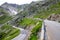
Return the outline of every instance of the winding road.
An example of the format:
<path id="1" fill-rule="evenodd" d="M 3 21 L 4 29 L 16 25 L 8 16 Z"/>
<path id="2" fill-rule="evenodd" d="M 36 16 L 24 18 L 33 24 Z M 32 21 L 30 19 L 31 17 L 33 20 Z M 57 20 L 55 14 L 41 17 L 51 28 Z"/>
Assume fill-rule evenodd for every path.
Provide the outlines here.
<path id="1" fill-rule="evenodd" d="M 60 40 L 60 23 L 54 21 L 44 20 L 46 28 L 46 32 L 47 34 L 48 40 Z"/>
<path id="2" fill-rule="evenodd" d="M 13 26 L 15 28 L 20 29 L 20 34 L 11 40 L 24 40 L 26 37 L 28 33 L 28 31 L 21 28 L 20 28 Z"/>

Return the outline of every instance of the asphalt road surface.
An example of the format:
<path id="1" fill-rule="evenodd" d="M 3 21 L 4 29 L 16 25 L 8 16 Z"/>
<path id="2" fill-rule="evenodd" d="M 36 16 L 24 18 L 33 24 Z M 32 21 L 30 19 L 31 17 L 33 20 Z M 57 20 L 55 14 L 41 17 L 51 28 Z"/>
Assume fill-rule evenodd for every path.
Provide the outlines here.
<path id="1" fill-rule="evenodd" d="M 13 40 L 24 40 L 26 37 L 28 33 L 28 31 L 21 28 L 19 28 L 17 29 L 21 29 L 19 30 L 21 31 L 19 35 L 12 39 Z M 16 28 L 18 27 L 14 27 L 14 26 L 12 27 Z"/>
<path id="2" fill-rule="evenodd" d="M 60 40 L 60 23 L 52 21 L 47 20 L 43 21 L 45 22 L 46 29 L 47 37 L 48 35 L 48 40 Z"/>

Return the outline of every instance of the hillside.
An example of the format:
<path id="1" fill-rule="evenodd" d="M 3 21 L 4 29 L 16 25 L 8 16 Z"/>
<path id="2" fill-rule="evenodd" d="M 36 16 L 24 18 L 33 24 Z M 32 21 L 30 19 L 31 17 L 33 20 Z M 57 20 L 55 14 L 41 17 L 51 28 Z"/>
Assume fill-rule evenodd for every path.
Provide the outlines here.
<path id="1" fill-rule="evenodd" d="M 55 10 L 55 9 L 54 10 L 55 6 L 52 8 L 53 5 L 56 5 L 57 6 L 57 5 L 60 1 L 58 0 L 59 1 L 54 0 L 50 0 L 48 1 L 38 1 L 30 3 L 29 6 L 26 7 L 22 13 L 24 14 L 22 15 L 28 16 L 32 15 L 34 18 L 38 18 L 45 19 L 51 14 L 54 14 L 51 12 Z M 57 7 L 57 8 L 58 8 L 59 7 Z M 57 9 L 56 8 L 56 10 L 57 10 Z M 55 11 L 55 12 L 56 12 L 57 11 Z"/>
<path id="2" fill-rule="evenodd" d="M 52 23 L 52 21 L 57 21 L 60 22 L 60 0 L 45 0 L 45 1 L 34 1 L 29 4 L 23 4 L 24 5 L 12 4 L 12 3 L 8 3 L 6 2 L 1 5 L 0 7 L 0 25 L 1 27 L 0 28 L 1 33 L 0 33 L 0 38 L 1 40 L 13 40 L 14 37 L 15 37 L 15 40 L 19 39 L 18 40 L 23 40 L 23 39 L 26 39 L 26 40 L 38 40 L 39 39 L 40 40 L 40 37 L 41 37 L 41 30 L 44 30 L 46 32 L 46 31 L 44 27 L 47 26 L 45 24 L 46 23 L 51 25 L 48 20 L 52 20 L 52 21 L 50 21 Z M 48 20 L 45 20 L 45 19 L 48 19 Z M 44 21 L 47 21 L 44 23 Z M 43 33 L 45 35 L 45 33 Z M 53 24 L 52 25 L 53 26 Z M 22 34 L 20 35 L 20 34 Z M 49 27 L 50 27 L 50 26 Z M 20 30 L 19 29 L 20 29 Z M 20 32 L 21 31 L 21 32 Z M 19 35 L 18 34 L 19 34 Z M 17 36 L 18 35 L 18 36 Z M 1 36 L 2 36 L 2 37 Z"/>
<path id="3" fill-rule="evenodd" d="M 15 15 L 18 14 L 16 15 L 21 17 L 21 18 L 25 17 L 29 16 L 27 17 L 32 16 L 34 18 L 38 18 L 45 19 L 49 17 L 50 15 L 55 14 L 60 14 L 59 9 L 60 11 L 60 0 L 48 0 L 44 1 L 35 1 L 34 3 L 34 1 L 29 4 L 25 4 L 21 5 L 8 3 L 6 2 L 0 6 L 3 8 L 7 11 L 8 11 L 10 15 Z"/>
<path id="4" fill-rule="evenodd" d="M 12 19 L 12 18 L 9 14 L 4 8 L 0 7 L 0 24 L 2 24 Z"/>

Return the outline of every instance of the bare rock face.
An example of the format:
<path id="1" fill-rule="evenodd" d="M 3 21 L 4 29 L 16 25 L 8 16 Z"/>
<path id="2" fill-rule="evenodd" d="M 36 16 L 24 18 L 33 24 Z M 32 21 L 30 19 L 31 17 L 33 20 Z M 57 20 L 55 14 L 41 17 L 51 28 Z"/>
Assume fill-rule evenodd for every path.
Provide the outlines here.
<path id="1" fill-rule="evenodd" d="M 60 14 L 53 14 L 47 18 L 49 19 L 47 20 L 50 20 L 60 22 Z"/>

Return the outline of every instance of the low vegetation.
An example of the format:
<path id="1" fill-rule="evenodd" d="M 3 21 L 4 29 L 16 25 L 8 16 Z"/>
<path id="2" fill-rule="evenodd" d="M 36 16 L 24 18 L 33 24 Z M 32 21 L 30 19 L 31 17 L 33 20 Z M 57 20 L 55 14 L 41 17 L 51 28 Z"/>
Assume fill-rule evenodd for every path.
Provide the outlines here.
<path id="1" fill-rule="evenodd" d="M 42 21 L 38 21 L 40 22 L 33 28 L 31 32 L 32 32 L 30 36 L 29 40 L 38 40 L 37 34 L 41 28 L 42 26 Z"/>
<path id="2" fill-rule="evenodd" d="M 20 34 L 20 30 L 12 27 L 11 25 L 7 24 L 3 25 L 5 26 L 0 27 L 0 40 L 10 40 L 14 38 L 15 37 Z"/>
<path id="3" fill-rule="evenodd" d="M 19 25 L 25 28 L 28 26 L 33 25 L 35 25 L 37 21 L 34 20 L 30 18 L 31 19 L 27 18 L 25 18 L 21 20 L 18 22 Z"/>
<path id="4" fill-rule="evenodd" d="M 2 24 L 12 19 L 13 18 L 9 16 L 5 16 L 5 15 L 1 17 L 0 18 L 0 24 Z"/>
<path id="5" fill-rule="evenodd" d="M 10 17 L 9 14 L 9 13 L 3 9 L 1 7 L 0 9 L 0 24 L 2 24 L 12 19 L 11 15 Z M 2 16 L 1 17 L 1 15 L 2 15 Z"/>

